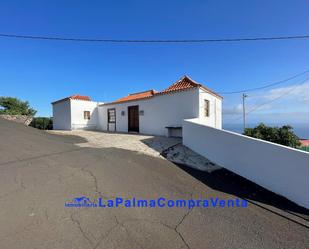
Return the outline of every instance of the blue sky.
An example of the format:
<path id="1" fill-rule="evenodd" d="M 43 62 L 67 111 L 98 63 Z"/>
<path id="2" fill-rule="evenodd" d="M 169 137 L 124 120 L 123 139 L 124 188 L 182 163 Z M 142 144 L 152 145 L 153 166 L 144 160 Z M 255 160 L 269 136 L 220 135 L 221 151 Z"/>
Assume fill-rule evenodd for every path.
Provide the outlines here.
<path id="1" fill-rule="evenodd" d="M 38 111 L 38 115 L 47 116 L 51 115 L 51 101 L 74 94 L 90 95 L 92 99 L 100 101 L 110 101 L 128 94 L 149 89 L 162 90 L 185 74 L 218 92 L 236 90 L 254 87 L 280 80 L 309 69 L 309 40 L 297 40 L 227 43 L 185 44 L 110 44 L 23 40 L 8 38 L 0 38 L 0 95 L 17 97 L 29 101 Z M 308 16 L 309 2 L 304 0 L 240 1 L 187 1 L 181 0 L 169 1 L 19 1 L 0 1 L 0 33 L 111 39 L 199 39 L 294 35 L 309 34 L 309 21 Z M 248 122 L 289 123 L 297 122 L 309 124 L 309 83 L 304 83 L 288 96 L 265 106 L 248 116 Z M 285 83 L 275 88 L 248 94 L 248 110 L 289 90 L 291 86 L 303 79 L 299 78 Z M 241 94 L 224 96 L 224 123 L 241 123 L 240 112 Z"/>

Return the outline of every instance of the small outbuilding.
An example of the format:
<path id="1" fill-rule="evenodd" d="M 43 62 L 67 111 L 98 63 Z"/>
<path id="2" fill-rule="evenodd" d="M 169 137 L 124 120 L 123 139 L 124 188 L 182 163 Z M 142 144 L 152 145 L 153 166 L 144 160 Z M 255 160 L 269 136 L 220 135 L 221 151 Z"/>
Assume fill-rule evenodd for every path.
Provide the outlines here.
<path id="1" fill-rule="evenodd" d="M 98 102 L 91 101 L 90 97 L 86 96 L 77 95 L 73 95 L 68 97 L 52 102 L 53 112 L 53 130 L 64 130 L 87 129 L 98 129 Z"/>

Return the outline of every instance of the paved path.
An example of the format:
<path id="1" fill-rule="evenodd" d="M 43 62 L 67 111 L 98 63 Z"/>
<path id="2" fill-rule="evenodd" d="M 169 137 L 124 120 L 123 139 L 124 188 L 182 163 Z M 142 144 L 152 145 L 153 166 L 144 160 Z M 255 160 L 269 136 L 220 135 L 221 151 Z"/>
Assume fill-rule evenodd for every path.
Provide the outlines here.
<path id="1" fill-rule="evenodd" d="M 153 198 L 161 197 L 186 199 L 218 197 L 227 199 L 235 196 L 212 189 L 165 159 L 111 146 L 103 148 L 80 147 L 73 144 L 87 142 L 83 138 L 72 136 L 58 136 L 0 119 L 0 206 L 0 249 L 78 248 L 82 249 L 93 248 L 130 248 L 134 249 L 161 248 L 167 249 L 188 248 L 289 248 L 306 249 L 309 244 L 309 232 L 307 228 L 249 203 L 248 208 L 195 208 L 191 209 L 181 208 L 113 208 L 107 209 L 65 208 L 64 203 L 77 196 L 112 198 L 116 196 L 122 197 Z"/>
<path id="2" fill-rule="evenodd" d="M 120 133 L 112 133 L 96 131 L 75 130 L 73 131 L 49 131 L 49 133 L 61 135 L 72 135 L 84 138 L 85 141 L 75 144 L 81 147 L 104 148 L 110 148 L 110 147 L 128 150 L 151 156 L 163 158 L 162 155 L 170 161 L 180 164 L 186 165 L 199 170 L 210 172 L 220 168 L 222 168 L 214 164 L 207 159 L 199 155 L 188 148 L 182 145 L 182 141 L 181 138 L 169 138 L 161 136 L 140 135 Z"/>
<path id="3" fill-rule="evenodd" d="M 65 135 L 72 135 L 84 138 L 83 142 L 75 144 L 81 147 L 104 148 L 116 148 L 128 150 L 156 157 L 160 157 L 161 152 L 168 148 L 181 142 L 181 138 L 174 138 L 160 137 L 145 135 L 140 135 L 121 133 L 112 133 L 96 131 L 76 130 L 72 131 L 47 131 L 52 134 Z"/>

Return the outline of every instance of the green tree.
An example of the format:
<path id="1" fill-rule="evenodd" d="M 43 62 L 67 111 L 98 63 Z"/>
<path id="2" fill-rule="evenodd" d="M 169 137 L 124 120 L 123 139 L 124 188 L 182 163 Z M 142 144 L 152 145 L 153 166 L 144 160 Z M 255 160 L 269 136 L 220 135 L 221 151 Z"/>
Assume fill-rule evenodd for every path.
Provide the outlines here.
<path id="1" fill-rule="evenodd" d="M 245 130 L 244 135 L 268 141 L 295 148 L 300 146 L 299 138 L 297 136 L 293 131 L 292 127 L 288 125 L 285 125 L 281 127 L 269 127 L 262 123 L 260 124 L 254 128 L 248 128 Z"/>
<path id="2" fill-rule="evenodd" d="M 0 114 L 17 115 L 24 115 L 33 116 L 36 114 L 36 110 L 35 110 L 29 106 L 29 102 L 27 101 L 22 101 L 16 98 L 10 97 L 0 97 Z"/>
<path id="3" fill-rule="evenodd" d="M 46 117 L 34 117 L 31 123 L 30 122 L 30 126 L 32 126 L 32 127 L 44 130 L 52 130 L 53 128 L 53 122 L 52 118 Z"/>

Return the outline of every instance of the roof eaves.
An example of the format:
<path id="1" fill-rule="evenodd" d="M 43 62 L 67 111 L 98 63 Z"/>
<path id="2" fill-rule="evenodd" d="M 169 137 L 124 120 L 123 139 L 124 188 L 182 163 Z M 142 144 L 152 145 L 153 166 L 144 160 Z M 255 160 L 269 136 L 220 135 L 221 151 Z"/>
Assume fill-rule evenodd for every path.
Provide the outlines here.
<path id="1" fill-rule="evenodd" d="M 223 97 L 215 92 L 211 90 L 207 87 L 206 87 L 203 85 L 194 80 L 188 76 L 186 75 L 184 75 L 184 76 L 174 83 L 175 84 L 182 80 L 186 78 L 192 82 L 192 83 L 196 84 L 197 87 L 201 88 L 207 92 L 213 95 L 222 99 L 223 99 Z"/>
<path id="2" fill-rule="evenodd" d="M 179 92 L 186 91 L 194 89 L 195 89 L 199 86 L 193 86 L 191 87 L 183 88 L 170 90 L 166 90 L 156 93 L 154 96 L 158 95 L 171 94 Z"/>
<path id="3" fill-rule="evenodd" d="M 121 101 L 115 101 L 102 104 L 98 105 L 101 106 L 116 104 L 120 104 L 128 102 L 138 101 L 147 99 L 151 98 L 155 96 L 155 93 L 154 95 L 140 98 L 136 99 L 133 99 Z"/>
<path id="4" fill-rule="evenodd" d="M 223 99 L 223 97 L 215 92 L 204 86 L 200 84 L 200 86 L 198 87 L 202 88 L 202 89 L 210 94 L 220 98 Z"/>
<path id="5" fill-rule="evenodd" d="M 153 97 L 155 97 L 161 95 L 173 94 L 176 93 L 190 90 L 198 88 L 198 86 L 193 86 L 189 88 L 177 89 L 178 90 L 163 91 L 155 93 L 153 96 L 149 96 L 137 99 L 129 100 L 118 102 L 117 101 L 105 103 L 104 104 L 100 104 L 99 106 L 103 106 L 107 105 L 118 104 L 129 102 L 142 100 L 149 99 Z"/>
<path id="6" fill-rule="evenodd" d="M 57 100 L 53 102 L 51 102 L 52 106 L 54 104 L 60 103 L 58 102 L 62 102 L 64 101 L 73 99 L 74 100 L 89 101 L 91 101 L 91 99 L 87 96 L 73 95 L 59 100 Z M 78 98 L 80 97 L 86 97 L 89 99 Z"/>
<path id="7" fill-rule="evenodd" d="M 67 97 L 65 98 L 51 102 L 52 105 L 65 101 L 70 99 L 70 97 Z"/>

